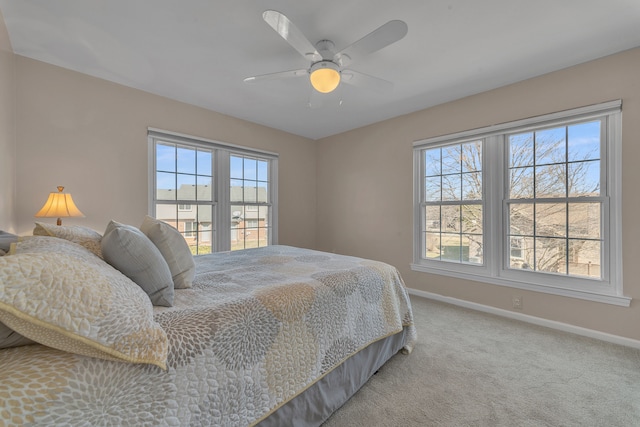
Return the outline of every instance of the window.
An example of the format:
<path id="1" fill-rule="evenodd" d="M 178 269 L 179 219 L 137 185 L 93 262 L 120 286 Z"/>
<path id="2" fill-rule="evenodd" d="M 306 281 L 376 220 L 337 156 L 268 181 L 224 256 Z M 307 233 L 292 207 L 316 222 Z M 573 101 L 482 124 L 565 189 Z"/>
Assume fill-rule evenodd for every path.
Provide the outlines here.
<path id="1" fill-rule="evenodd" d="M 240 249 L 267 246 L 271 230 L 269 218 L 269 207 L 267 203 L 269 196 L 268 162 L 262 159 L 238 155 L 231 155 L 230 160 L 231 167 L 230 171 L 231 183 L 230 193 L 232 220 L 232 228 L 231 245 L 232 249 Z"/>
<path id="2" fill-rule="evenodd" d="M 425 255 L 427 259 L 466 263 L 475 263 L 482 264 L 483 229 L 482 218 L 483 209 L 482 202 L 482 141 L 474 141 L 423 150 L 425 167 L 424 188 L 424 214 L 425 226 L 423 230 L 425 245 Z"/>
<path id="3" fill-rule="evenodd" d="M 236 146 L 150 129 L 149 133 L 150 155 L 150 205 L 151 215 L 177 228 L 184 236 L 194 254 L 198 254 L 263 246 L 276 243 L 276 223 L 273 219 L 276 209 L 277 155 Z"/>
<path id="4" fill-rule="evenodd" d="M 417 142 L 414 146 L 415 206 L 414 224 L 415 232 L 413 269 L 509 286 L 628 306 L 630 299 L 622 295 L 621 270 L 620 190 L 621 102 L 607 103 Z"/>

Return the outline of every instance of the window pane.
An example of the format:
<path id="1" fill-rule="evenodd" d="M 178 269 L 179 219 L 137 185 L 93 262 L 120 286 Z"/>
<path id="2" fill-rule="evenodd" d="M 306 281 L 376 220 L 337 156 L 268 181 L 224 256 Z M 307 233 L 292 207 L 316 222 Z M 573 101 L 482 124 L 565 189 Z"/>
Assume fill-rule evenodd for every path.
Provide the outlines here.
<path id="1" fill-rule="evenodd" d="M 535 206 L 535 216 L 536 220 L 535 227 L 535 236 L 554 237 L 566 237 L 566 203 L 537 203 Z"/>
<path id="2" fill-rule="evenodd" d="M 242 202 L 244 196 L 243 185 L 243 181 L 241 180 L 232 179 L 230 182 L 230 200 L 233 202 Z"/>
<path id="3" fill-rule="evenodd" d="M 440 175 L 435 177 L 431 177 L 425 178 L 425 201 L 441 201 L 441 179 Z"/>
<path id="4" fill-rule="evenodd" d="M 601 278 L 601 242 L 588 240 L 572 240 L 569 240 L 569 274 L 579 276 L 597 278 Z"/>
<path id="5" fill-rule="evenodd" d="M 182 173 L 195 174 L 196 160 L 196 151 L 193 149 L 178 147 L 177 150 L 177 172 Z"/>
<path id="6" fill-rule="evenodd" d="M 510 249 L 509 247 L 510 255 L 510 268 L 528 270 L 532 270 L 535 264 L 534 259 L 535 259 L 534 242 L 534 238 L 528 237 L 512 237 L 509 239 Z"/>
<path id="7" fill-rule="evenodd" d="M 536 183 L 535 187 L 536 191 L 535 196 L 537 198 L 547 198 L 566 197 L 567 193 L 566 188 L 566 165 L 562 164 L 557 164 L 553 165 L 536 167 Z"/>
<path id="8" fill-rule="evenodd" d="M 461 175 L 457 174 L 458 175 L 448 175 L 442 176 L 442 200 L 450 201 L 454 201 L 461 200 L 461 188 L 462 184 L 461 179 Z"/>
<path id="9" fill-rule="evenodd" d="M 257 202 L 257 191 L 256 182 L 254 181 L 245 181 L 244 186 L 244 201 L 250 203 Z"/>
<path id="10" fill-rule="evenodd" d="M 207 176 L 196 176 L 197 187 L 196 188 L 196 194 L 197 200 L 204 201 L 212 201 L 212 186 L 211 177 Z"/>
<path id="11" fill-rule="evenodd" d="M 198 215 L 197 220 L 199 224 L 199 231 L 207 231 L 211 232 L 213 229 L 213 205 L 197 205 L 197 213 Z"/>
<path id="12" fill-rule="evenodd" d="M 455 146 L 442 147 L 442 174 L 457 174 L 461 172 L 461 145 L 453 145 Z"/>
<path id="13" fill-rule="evenodd" d="M 268 190 L 267 185 L 266 183 L 258 182 L 257 185 L 258 185 L 257 192 L 257 201 L 265 203 L 268 202 Z"/>
<path id="14" fill-rule="evenodd" d="M 440 259 L 441 248 L 440 241 L 441 243 L 440 233 L 427 232 L 425 235 L 426 253 L 426 257 L 430 259 Z"/>
<path id="15" fill-rule="evenodd" d="M 570 163 L 568 166 L 568 175 L 569 195 L 570 197 L 593 196 L 600 196 L 600 160 L 596 160 L 592 161 Z"/>
<path id="16" fill-rule="evenodd" d="M 482 172 L 475 172 L 473 173 L 464 173 L 462 176 L 462 196 L 463 200 L 482 200 Z"/>
<path id="17" fill-rule="evenodd" d="M 510 189 L 509 198 L 513 199 L 524 198 L 534 198 L 534 188 L 533 167 L 528 167 L 526 168 L 518 168 L 510 170 L 510 183 L 509 181 Z"/>
<path id="18" fill-rule="evenodd" d="M 257 180 L 257 162 L 255 159 L 245 158 L 244 161 L 244 178 L 246 179 L 253 180 Z"/>
<path id="19" fill-rule="evenodd" d="M 230 156 L 230 179 L 243 179 L 243 158 L 236 156 Z"/>
<path id="20" fill-rule="evenodd" d="M 174 173 L 156 172 L 156 200 L 176 200 L 176 178 Z"/>
<path id="21" fill-rule="evenodd" d="M 207 231 L 203 232 L 200 232 L 197 234 L 198 238 L 197 255 L 202 255 L 212 253 L 213 251 L 211 236 L 211 231 Z"/>
<path id="22" fill-rule="evenodd" d="M 535 132 L 535 152 L 536 164 L 539 165 L 566 162 L 566 156 L 565 127 L 560 127 L 558 128 L 543 130 Z"/>
<path id="23" fill-rule="evenodd" d="M 568 225 L 570 238 L 577 238 L 600 239 L 601 219 L 601 205 L 598 203 L 571 203 L 569 206 L 569 223 Z"/>
<path id="24" fill-rule="evenodd" d="M 566 254 L 567 247 L 565 239 L 541 238 L 535 238 L 535 244 L 536 270 L 546 272 L 565 274 L 567 273 Z"/>
<path id="25" fill-rule="evenodd" d="M 155 209 L 155 215 L 157 219 L 163 221 L 172 226 L 179 229 L 177 222 L 177 216 L 178 206 L 175 204 L 156 204 Z"/>
<path id="26" fill-rule="evenodd" d="M 573 125 L 568 127 L 568 161 L 576 161 L 594 159 L 600 159 L 600 121 L 584 123 Z"/>
<path id="27" fill-rule="evenodd" d="M 533 152 L 534 154 L 533 136 L 532 132 L 531 132 L 509 136 L 509 156 L 510 160 L 509 164 L 511 168 L 529 166 L 533 166 Z"/>
<path id="28" fill-rule="evenodd" d="M 440 231 L 440 206 L 425 206 L 425 230 L 430 231 Z"/>
<path id="29" fill-rule="evenodd" d="M 175 172 L 175 164 L 176 160 L 175 147 L 174 145 L 162 144 L 158 143 L 156 146 L 156 170 L 161 171 L 171 172 Z"/>
<path id="30" fill-rule="evenodd" d="M 466 143 L 462 145 L 462 154 L 461 158 L 462 164 L 462 172 L 478 172 L 482 170 L 482 148 L 481 141 L 476 141 L 474 142 Z"/>
<path id="31" fill-rule="evenodd" d="M 468 260 L 468 245 L 466 248 L 466 254 L 463 255 L 463 251 L 460 234 L 450 234 L 442 233 L 441 238 L 441 259 L 445 260 L 456 261 L 461 261 L 465 256 Z"/>
<path id="32" fill-rule="evenodd" d="M 196 200 L 196 177 L 192 175 L 177 174 L 177 200 Z"/>
<path id="33" fill-rule="evenodd" d="M 208 151 L 197 150 L 197 173 L 200 175 L 212 176 L 212 153 Z"/>
<path id="34" fill-rule="evenodd" d="M 425 150 L 424 154 L 425 168 L 425 176 L 436 176 L 441 174 L 441 163 L 440 148 Z"/>
<path id="35" fill-rule="evenodd" d="M 462 261 L 477 264 L 483 264 L 483 240 L 481 235 L 468 235 L 462 234 L 462 247 L 461 251 L 462 255 Z"/>
<path id="36" fill-rule="evenodd" d="M 510 226 L 509 233 L 512 235 L 520 235 L 533 236 L 534 232 L 534 204 L 510 204 L 509 209 L 510 214 L 509 216 Z"/>
<path id="37" fill-rule="evenodd" d="M 483 224 L 482 205 L 461 205 L 462 219 L 462 232 L 466 233 L 483 234 Z"/>
<path id="38" fill-rule="evenodd" d="M 461 232 L 460 213 L 460 206 L 454 205 L 456 206 L 442 206 L 441 211 L 441 220 L 442 222 L 441 227 L 442 231 L 449 232 Z"/>
<path id="39" fill-rule="evenodd" d="M 264 161 L 259 161 L 257 162 L 258 166 L 258 175 L 257 179 L 261 181 L 268 181 L 268 162 Z"/>

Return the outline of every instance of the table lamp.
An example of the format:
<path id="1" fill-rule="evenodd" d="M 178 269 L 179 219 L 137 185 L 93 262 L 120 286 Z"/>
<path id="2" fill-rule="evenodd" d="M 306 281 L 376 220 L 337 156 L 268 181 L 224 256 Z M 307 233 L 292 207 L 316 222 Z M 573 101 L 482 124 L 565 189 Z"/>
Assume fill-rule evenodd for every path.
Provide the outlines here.
<path id="1" fill-rule="evenodd" d="M 35 215 L 35 217 L 57 218 L 57 224 L 58 226 L 62 225 L 61 217 L 83 217 L 85 216 L 76 206 L 72 198 L 71 194 L 63 193 L 64 187 L 62 186 L 57 186 L 58 192 L 51 192 L 43 207 Z"/>

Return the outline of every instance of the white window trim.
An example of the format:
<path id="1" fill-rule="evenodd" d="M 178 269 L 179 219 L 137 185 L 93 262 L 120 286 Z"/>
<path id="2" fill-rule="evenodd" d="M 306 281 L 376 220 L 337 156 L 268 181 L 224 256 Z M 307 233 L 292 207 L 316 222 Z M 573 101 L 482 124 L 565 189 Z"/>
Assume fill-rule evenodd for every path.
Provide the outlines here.
<path id="1" fill-rule="evenodd" d="M 265 204 L 270 206 L 271 212 L 268 241 L 270 245 L 278 245 L 278 163 L 279 157 L 277 153 L 240 146 L 174 132 L 149 127 L 147 132 L 148 136 L 148 181 L 149 185 L 148 198 L 148 215 L 155 217 L 155 189 L 156 185 L 155 160 L 155 141 L 157 140 L 209 149 L 213 150 L 214 173 L 213 177 L 215 187 L 212 193 L 212 200 L 211 204 L 213 209 L 212 236 L 214 243 L 212 250 L 217 252 L 230 250 L 231 228 L 230 196 L 229 192 L 230 170 L 229 158 L 232 154 L 253 156 L 270 161 L 269 174 L 269 202 Z"/>
<path id="2" fill-rule="evenodd" d="M 622 100 L 608 102 L 550 114 L 427 139 L 414 142 L 414 237 L 413 248 L 414 258 L 411 266 L 413 270 L 522 289 L 628 307 L 632 299 L 623 295 L 622 268 L 622 226 L 621 203 L 622 164 L 621 149 L 622 141 L 621 130 Z M 605 234 L 603 252 L 608 258 L 607 281 L 600 281 L 535 272 L 515 271 L 503 268 L 504 249 L 507 245 L 502 228 L 505 205 L 502 201 L 506 170 L 502 167 L 486 167 L 485 159 L 504 159 L 504 149 L 503 136 L 508 133 L 524 131 L 531 128 L 599 117 L 609 115 L 607 134 L 607 149 L 604 160 L 607 169 L 605 198 L 610 201 L 607 209 L 609 217 L 602 218 Z M 422 258 L 423 238 L 421 228 L 424 219 L 421 198 L 423 176 L 422 149 L 483 139 L 483 189 L 484 193 L 483 214 L 485 235 L 484 240 L 484 265 L 480 266 L 452 262 L 427 260 Z"/>

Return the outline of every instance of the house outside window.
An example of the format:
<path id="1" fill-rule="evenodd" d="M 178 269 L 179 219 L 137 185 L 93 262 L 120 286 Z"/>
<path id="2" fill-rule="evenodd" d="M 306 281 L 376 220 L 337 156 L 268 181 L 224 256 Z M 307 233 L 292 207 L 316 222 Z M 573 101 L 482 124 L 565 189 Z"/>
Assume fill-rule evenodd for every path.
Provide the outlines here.
<path id="1" fill-rule="evenodd" d="M 621 101 L 606 103 L 416 142 L 414 153 L 414 270 L 627 306 L 630 300 L 622 292 L 620 193 Z"/>
<path id="2" fill-rule="evenodd" d="M 150 204 L 151 215 L 172 225 L 182 233 L 194 254 L 204 254 L 217 251 L 241 249 L 277 244 L 277 222 L 272 220 L 277 209 L 277 168 L 278 156 L 274 154 L 168 132 L 150 129 L 148 133 L 150 157 Z M 241 159 L 240 178 L 237 174 L 236 159 Z M 253 221 L 251 227 L 246 226 L 245 220 Z M 239 240 L 238 226 L 242 232 Z"/>

